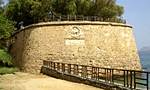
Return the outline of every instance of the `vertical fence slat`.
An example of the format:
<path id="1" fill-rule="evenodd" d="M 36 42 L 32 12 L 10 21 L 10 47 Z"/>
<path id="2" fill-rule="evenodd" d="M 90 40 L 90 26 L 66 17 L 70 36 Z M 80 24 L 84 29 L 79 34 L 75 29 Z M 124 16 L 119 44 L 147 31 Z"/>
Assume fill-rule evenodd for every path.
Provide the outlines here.
<path id="1" fill-rule="evenodd" d="M 114 76 L 114 70 L 112 68 L 112 83 L 114 83 L 114 78 L 113 80 Z"/>
<path id="2" fill-rule="evenodd" d="M 68 73 L 71 74 L 71 64 L 68 64 Z"/>
<path id="3" fill-rule="evenodd" d="M 149 73 L 147 71 L 146 75 L 147 73 L 146 78 L 147 76 L 147 82 L 146 80 L 147 84 L 147 90 L 149 90 Z"/>
<path id="4" fill-rule="evenodd" d="M 132 90 L 132 81 L 133 83 L 132 78 L 132 71 L 130 71 L 130 87 Z"/>
<path id="5" fill-rule="evenodd" d="M 134 89 L 136 89 L 136 74 L 134 70 Z"/>
<path id="6" fill-rule="evenodd" d="M 126 76 L 127 80 L 126 78 L 127 83 L 127 87 L 129 87 L 128 78 L 128 74 L 129 74 L 127 70 L 127 78 Z"/>
<path id="7" fill-rule="evenodd" d="M 97 79 L 98 81 L 100 76 L 99 73 L 99 67 L 96 69 L 98 69 L 97 74 L 98 74 Z"/>
<path id="8" fill-rule="evenodd" d="M 125 70 L 123 71 L 124 75 L 124 88 L 126 85 L 126 71 Z"/>
<path id="9" fill-rule="evenodd" d="M 62 70 L 63 74 L 65 71 L 65 65 L 66 64 L 62 63 Z"/>
<path id="10" fill-rule="evenodd" d="M 105 67 L 105 75 L 104 78 L 105 76 L 105 81 L 107 81 L 107 69 Z"/>

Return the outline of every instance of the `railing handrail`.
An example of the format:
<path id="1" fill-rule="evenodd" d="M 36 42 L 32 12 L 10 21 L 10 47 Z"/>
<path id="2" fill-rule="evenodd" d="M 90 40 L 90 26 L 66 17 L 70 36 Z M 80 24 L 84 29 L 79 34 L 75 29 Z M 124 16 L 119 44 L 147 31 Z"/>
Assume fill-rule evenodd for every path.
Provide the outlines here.
<path id="1" fill-rule="evenodd" d="M 150 72 L 149 71 L 141 70 L 135 70 L 129 69 L 131 70 L 127 69 L 121 69 L 113 68 L 109 68 L 97 66 L 85 65 L 80 64 L 68 63 L 60 62 L 54 61 L 44 60 L 42 61 L 46 61 L 56 63 L 68 64 L 75 65 L 83 66 L 92 67 L 104 69 L 116 70 L 125 71 L 133 71 L 145 73 L 149 73 L 150 75 Z"/>
<path id="2" fill-rule="evenodd" d="M 141 85 L 146 87 L 147 89 L 148 90 L 149 90 L 149 78 L 150 72 L 147 71 L 133 70 L 116 69 L 108 68 L 97 67 L 88 65 L 82 65 L 66 63 L 57 62 L 47 61 L 49 60 L 44 60 L 43 63 L 43 67 L 46 67 L 53 70 L 60 71 L 63 73 L 67 73 L 71 75 L 76 75 L 82 78 L 91 79 L 95 79 L 96 81 L 103 80 L 107 83 L 110 83 L 115 85 L 120 86 L 120 84 L 124 87 L 127 88 L 133 89 L 137 89 L 137 85 Z M 145 78 L 141 77 L 141 75 L 145 75 Z M 138 81 L 140 80 L 143 80 L 143 82 Z M 120 83 L 121 81 L 123 84 Z"/>
<path id="3" fill-rule="evenodd" d="M 61 15 L 57 16 L 55 15 L 52 15 L 48 16 L 48 21 L 96 21 L 109 22 L 123 23 L 126 24 L 126 20 L 121 18 L 103 18 L 99 16 L 90 16 L 76 15 Z"/>

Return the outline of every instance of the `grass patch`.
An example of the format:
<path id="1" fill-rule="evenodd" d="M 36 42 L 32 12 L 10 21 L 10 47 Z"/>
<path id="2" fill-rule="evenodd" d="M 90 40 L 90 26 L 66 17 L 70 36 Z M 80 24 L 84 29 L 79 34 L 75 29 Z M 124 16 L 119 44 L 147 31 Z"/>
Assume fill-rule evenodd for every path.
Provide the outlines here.
<path id="1" fill-rule="evenodd" d="M 5 74 L 13 74 L 15 72 L 19 71 L 18 68 L 12 67 L 0 67 L 0 75 Z"/>
<path id="2" fill-rule="evenodd" d="M 3 48 L 2 50 L 0 47 L 0 75 L 5 74 L 11 74 L 17 71 L 20 71 L 18 69 L 13 66 L 12 59 L 11 55 L 8 53 L 8 51 Z"/>

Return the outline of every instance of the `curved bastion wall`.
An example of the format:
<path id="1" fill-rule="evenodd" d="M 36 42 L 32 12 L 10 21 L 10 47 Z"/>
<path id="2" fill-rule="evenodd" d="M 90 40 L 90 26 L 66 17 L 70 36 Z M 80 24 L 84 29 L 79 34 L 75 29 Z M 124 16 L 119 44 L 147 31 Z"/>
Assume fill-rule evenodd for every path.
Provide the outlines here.
<path id="1" fill-rule="evenodd" d="M 13 56 L 14 60 L 14 63 L 22 70 L 26 72 L 37 73 L 39 73 L 44 60 L 56 61 L 65 63 L 89 65 L 104 67 L 109 68 L 130 69 L 137 69 L 135 70 L 141 69 L 141 67 L 139 57 L 137 51 L 136 45 L 133 34 L 132 27 L 128 25 L 116 23 L 102 22 L 80 21 L 62 21 L 58 22 L 50 22 L 34 24 L 26 27 L 24 29 L 20 30 L 13 35 L 12 39 L 13 43 L 11 47 L 11 52 Z"/>

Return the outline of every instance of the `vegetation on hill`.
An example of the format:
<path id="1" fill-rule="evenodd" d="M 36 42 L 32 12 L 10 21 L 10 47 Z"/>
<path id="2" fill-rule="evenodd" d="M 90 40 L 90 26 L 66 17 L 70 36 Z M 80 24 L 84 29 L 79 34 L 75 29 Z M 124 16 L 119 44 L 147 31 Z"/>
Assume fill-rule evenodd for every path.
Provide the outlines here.
<path id="1" fill-rule="evenodd" d="M 119 5 L 116 4 L 116 0 L 10 0 L 10 1 L 7 5 L 4 12 L 6 16 L 10 18 L 10 19 L 19 23 L 21 21 L 23 21 L 25 25 L 26 25 L 39 22 L 40 20 L 47 19 L 49 14 L 53 14 L 57 16 L 62 15 L 75 15 L 92 16 L 98 16 L 104 19 L 109 18 L 120 18 L 123 13 L 123 7 Z"/>
<path id="2" fill-rule="evenodd" d="M 52 5 L 52 9 L 55 13 L 63 15 L 77 15 L 92 16 L 99 16 L 103 18 L 115 18 L 120 17 L 123 13 L 123 7 L 116 4 L 116 0 L 53 0 Z"/>
<path id="3" fill-rule="evenodd" d="M 12 65 L 12 61 L 11 63 L 12 58 L 4 49 L 0 49 L 0 65 L 3 66 L 1 65 L 6 65 L 7 66 Z"/>
<path id="4" fill-rule="evenodd" d="M 3 2 L 4 1 L 0 0 L 0 13 L 2 13 L 3 7 Z"/>
<path id="5" fill-rule="evenodd" d="M 12 20 L 17 22 L 18 24 L 21 21 L 25 22 L 24 23 L 24 25 L 28 25 L 33 23 L 37 23 L 38 21 L 48 17 L 48 14 L 51 9 L 50 10 L 51 6 L 51 0 L 10 0 L 10 1 L 6 6 L 4 13 L 8 18 Z"/>
<path id="6" fill-rule="evenodd" d="M 4 49 L 0 49 L 0 75 L 3 74 L 13 73 L 19 70 L 17 68 L 13 66 L 12 59 L 11 55 L 8 53 L 9 52 Z"/>
<path id="7" fill-rule="evenodd" d="M 3 5 L 4 7 L 2 0 L 0 0 L 0 74 L 11 73 L 17 70 L 15 69 L 17 68 L 11 67 L 13 66 L 12 63 L 12 58 L 10 54 L 8 52 L 6 39 L 10 37 L 12 33 L 15 28 L 14 29 L 14 25 L 13 21 L 9 20 L 6 16 L 3 15 L 4 8 Z"/>
<path id="8" fill-rule="evenodd" d="M 9 20 L 4 16 L 1 14 L 0 15 L 0 40 L 2 38 L 6 38 L 10 37 L 13 30 L 14 30 L 14 26 L 13 22 Z"/>

